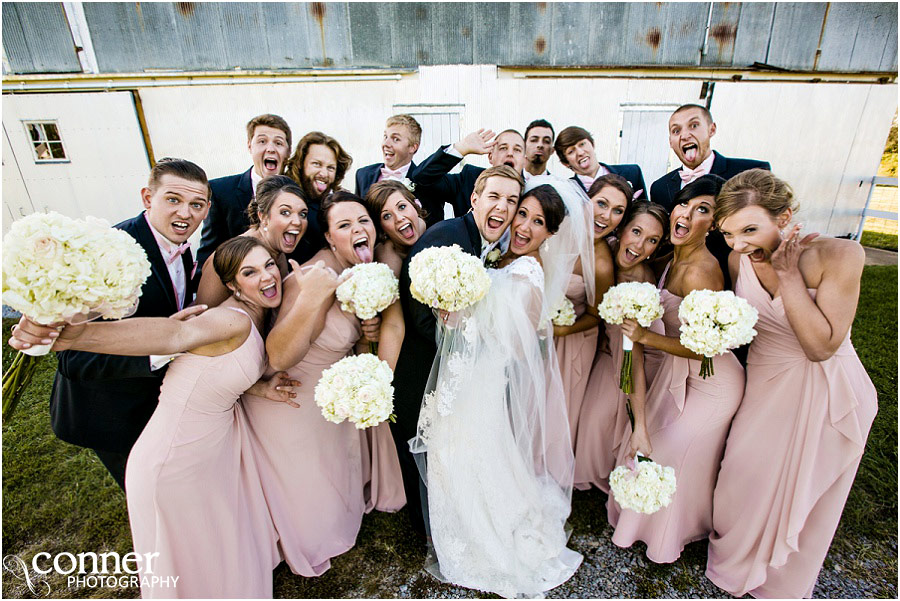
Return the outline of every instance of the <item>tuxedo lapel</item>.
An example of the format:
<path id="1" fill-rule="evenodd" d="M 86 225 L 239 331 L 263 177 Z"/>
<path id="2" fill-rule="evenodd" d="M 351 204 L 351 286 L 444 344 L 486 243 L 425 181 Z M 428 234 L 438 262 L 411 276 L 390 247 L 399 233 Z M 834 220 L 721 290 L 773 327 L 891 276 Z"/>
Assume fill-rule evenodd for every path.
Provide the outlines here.
<path id="1" fill-rule="evenodd" d="M 667 179 L 667 184 L 669 200 L 669 205 L 668 210 L 671 210 L 675 198 L 681 189 L 681 179 L 679 170 L 676 170 L 671 173 Z"/>
<path id="2" fill-rule="evenodd" d="M 585 187 L 583 182 L 576 176 L 578 175 L 573 175 L 570 179 L 576 182 L 581 189 L 587 194 L 589 190 Z"/>
<path id="3" fill-rule="evenodd" d="M 476 256 L 480 256 L 481 246 L 481 236 L 476 224 L 473 213 L 469 212 L 463 216 L 463 222 L 466 227 L 466 231 L 469 238 L 470 248 L 469 252 Z"/>
<path id="4" fill-rule="evenodd" d="M 376 183 L 381 172 L 381 168 L 385 165 L 383 163 L 373 167 L 366 175 L 366 180 L 364 183 L 364 188 L 366 191 L 375 183 Z"/>
<path id="5" fill-rule="evenodd" d="M 174 313 L 177 309 L 177 304 L 174 287 L 169 274 L 168 268 L 153 234 L 143 214 L 136 219 L 136 239 L 146 252 L 151 265 L 151 277 L 155 277 L 164 292 L 171 309 L 168 313 Z M 186 268 L 189 275 L 193 267 L 192 258 L 187 256 L 189 252 L 182 254 L 183 259 L 191 260 L 191 266 Z"/>
<path id="6" fill-rule="evenodd" d="M 252 166 L 240 178 L 237 189 L 238 193 L 238 200 L 245 198 L 253 198 L 254 192 L 252 185 L 252 176 L 251 178 Z"/>
<path id="7" fill-rule="evenodd" d="M 715 156 L 713 164 L 710 170 L 710 173 L 721 176 L 722 174 L 726 173 L 727 169 L 727 158 L 715 151 L 713 151 Z"/>

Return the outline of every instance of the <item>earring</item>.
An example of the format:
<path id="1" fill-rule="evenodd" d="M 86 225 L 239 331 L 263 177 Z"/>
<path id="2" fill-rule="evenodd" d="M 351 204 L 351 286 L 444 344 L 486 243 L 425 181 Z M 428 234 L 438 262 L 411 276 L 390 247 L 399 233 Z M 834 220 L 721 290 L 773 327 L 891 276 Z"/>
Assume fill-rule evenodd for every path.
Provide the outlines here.
<path id="1" fill-rule="evenodd" d="M 268 231 L 267 226 L 264 226 L 263 229 L 264 232 L 267 232 Z"/>
<path id="2" fill-rule="evenodd" d="M 234 294 L 237 299 L 238 297 L 238 300 L 241 296 L 240 290 L 236 290 Z"/>
<path id="3" fill-rule="evenodd" d="M 333 252 L 336 251 L 336 247 L 333 245 L 331 245 L 331 249 Z"/>
<path id="4" fill-rule="evenodd" d="M 549 240 L 545 240 L 540 246 L 540 247 L 539 251 L 542 252 L 546 253 L 548 251 L 549 247 Z"/>

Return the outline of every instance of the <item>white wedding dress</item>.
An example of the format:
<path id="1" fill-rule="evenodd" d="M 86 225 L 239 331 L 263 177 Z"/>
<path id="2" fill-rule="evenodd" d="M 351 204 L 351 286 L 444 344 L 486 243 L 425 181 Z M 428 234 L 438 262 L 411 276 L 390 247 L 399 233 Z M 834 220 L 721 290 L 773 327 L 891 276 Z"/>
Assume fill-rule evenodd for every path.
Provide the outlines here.
<path id="1" fill-rule="evenodd" d="M 569 579 L 583 560 L 580 554 L 567 548 L 566 520 L 570 512 L 574 462 L 562 386 L 553 343 L 543 271 L 536 259 L 521 256 L 503 269 L 488 270 L 492 283 L 486 298 L 460 313 L 455 328 L 441 328 L 438 352 L 420 414 L 418 436 L 410 442 L 428 488 L 427 516 L 437 562 L 425 567 L 441 580 L 507 597 L 539 596 Z"/>

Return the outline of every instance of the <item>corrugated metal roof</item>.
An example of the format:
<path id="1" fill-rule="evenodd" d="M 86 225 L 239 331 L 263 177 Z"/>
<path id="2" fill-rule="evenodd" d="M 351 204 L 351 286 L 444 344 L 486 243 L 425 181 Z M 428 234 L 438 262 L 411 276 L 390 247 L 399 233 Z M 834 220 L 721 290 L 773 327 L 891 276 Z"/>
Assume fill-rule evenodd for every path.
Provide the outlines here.
<path id="1" fill-rule="evenodd" d="M 84 3 L 84 9 L 101 72 L 114 73 L 166 70 L 194 71 L 376 67 L 412 67 L 443 64 L 494 64 L 504 66 L 570 67 L 714 67 L 746 69 L 757 63 L 790 70 L 895 73 L 897 69 L 897 3 L 884 3 L 584 3 L 187 3 Z M 19 74 L 79 70 L 61 4 L 3 3 L 4 47 L 12 69 Z"/>

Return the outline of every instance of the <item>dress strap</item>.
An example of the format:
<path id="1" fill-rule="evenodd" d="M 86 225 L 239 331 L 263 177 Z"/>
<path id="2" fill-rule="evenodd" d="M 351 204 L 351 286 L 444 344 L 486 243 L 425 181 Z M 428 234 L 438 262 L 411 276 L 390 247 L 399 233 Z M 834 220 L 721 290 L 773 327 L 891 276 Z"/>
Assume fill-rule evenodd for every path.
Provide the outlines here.
<path id="1" fill-rule="evenodd" d="M 667 264 L 663 272 L 660 277 L 657 288 L 659 289 L 663 289 L 665 284 L 667 275 L 672 264 L 673 260 L 670 260 Z"/>
<path id="2" fill-rule="evenodd" d="M 236 307 L 226 306 L 224 308 L 236 311 L 241 313 L 245 315 L 253 321 L 252 317 L 244 310 L 240 308 Z"/>

